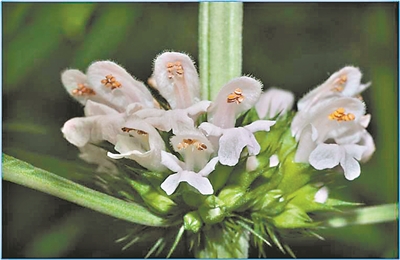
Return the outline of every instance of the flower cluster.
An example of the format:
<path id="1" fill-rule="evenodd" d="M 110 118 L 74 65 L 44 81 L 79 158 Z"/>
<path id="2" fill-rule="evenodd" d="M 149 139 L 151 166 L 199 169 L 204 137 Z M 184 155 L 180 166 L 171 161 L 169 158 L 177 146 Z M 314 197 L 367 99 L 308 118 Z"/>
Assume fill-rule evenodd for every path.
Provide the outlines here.
<path id="1" fill-rule="evenodd" d="M 165 51 L 155 59 L 153 73 L 148 82 L 149 88 L 134 78 L 123 68 L 111 61 L 99 61 L 90 65 L 86 74 L 72 68 L 62 73 L 62 81 L 69 94 L 84 106 L 85 117 L 72 118 L 63 125 L 62 132 L 67 140 L 81 150 L 80 157 L 87 162 L 98 165 L 97 173 L 121 180 L 131 188 L 123 190 L 119 187 L 114 187 L 117 196 L 140 203 L 174 223 L 182 223 L 182 229 L 201 236 L 190 236 L 191 244 L 199 244 L 195 249 L 196 257 L 239 257 L 247 254 L 247 247 L 239 246 L 249 240 L 249 234 L 254 235 L 253 239 L 263 255 L 262 245 L 270 240 L 282 250 L 291 253 L 290 248 L 281 242 L 282 235 L 288 230 L 313 228 L 317 225 L 310 216 L 311 212 L 333 210 L 338 206 L 355 205 L 329 197 L 327 185 L 332 179 L 331 169 L 340 164 L 347 179 L 351 181 L 360 175 L 359 161 L 364 162 L 370 158 L 375 149 L 373 139 L 366 129 L 370 120 L 360 94 L 369 84 L 360 84 L 361 72 L 355 67 L 346 67 L 335 73 L 324 83 L 303 97 L 297 104 L 298 113 L 291 111 L 295 99 L 291 92 L 271 87 L 263 92 L 261 82 L 251 77 L 243 76 L 231 80 L 223 86 L 211 86 L 220 88 L 218 95 L 211 101 L 201 99 L 199 78 L 193 62 L 186 54 Z M 107 189 L 110 193 L 112 184 L 108 183 Z"/>
<path id="2" fill-rule="evenodd" d="M 365 162 L 370 158 L 375 149 L 373 139 L 366 129 L 370 121 L 371 116 L 366 113 L 365 105 L 363 101 L 360 93 L 367 88 L 370 84 L 360 84 L 361 74 L 358 68 L 348 66 L 333 74 L 326 82 L 325 82 L 298 101 L 298 112 L 294 118 L 291 126 L 292 132 L 299 144 L 295 159 L 298 162 L 309 162 L 314 168 L 319 170 L 332 168 L 340 164 L 343 169 L 346 179 L 351 180 L 357 178 L 360 174 L 360 167 L 358 161 Z"/>

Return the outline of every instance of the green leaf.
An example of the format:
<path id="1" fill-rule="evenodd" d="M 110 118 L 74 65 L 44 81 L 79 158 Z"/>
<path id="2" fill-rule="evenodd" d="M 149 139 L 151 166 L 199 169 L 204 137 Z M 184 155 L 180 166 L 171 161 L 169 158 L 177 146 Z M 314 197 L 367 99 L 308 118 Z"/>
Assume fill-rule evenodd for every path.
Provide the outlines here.
<path id="1" fill-rule="evenodd" d="M 168 220 L 153 214 L 144 207 L 138 204 L 121 200 L 85 187 L 49 172 L 35 167 L 27 163 L 10 156 L 3 154 L 2 163 L 3 179 L 18 184 L 58 197 L 91 209 L 129 222 L 150 226 L 169 226 L 172 224 Z"/>

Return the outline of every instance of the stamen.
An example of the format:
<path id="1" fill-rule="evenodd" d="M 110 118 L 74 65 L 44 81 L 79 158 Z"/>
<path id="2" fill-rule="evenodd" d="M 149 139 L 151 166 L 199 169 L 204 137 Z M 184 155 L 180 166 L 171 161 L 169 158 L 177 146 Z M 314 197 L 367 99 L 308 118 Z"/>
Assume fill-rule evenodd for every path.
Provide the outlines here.
<path id="1" fill-rule="evenodd" d="M 77 88 L 73 90 L 72 89 L 72 94 L 77 96 L 90 95 L 95 95 L 95 91 L 92 89 L 88 87 L 83 84 L 79 83 L 78 85 L 77 83 Z"/>
<path id="2" fill-rule="evenodd" d="M 176 75 L 179 77 L 183 77 L 184 71 L 182 64 L 180 61 L 175 61 L 177 62 L 168 62 L 166 65 L 168 74 L 168 78 L 171 79 Z"/>
<path id="3" fill-rule="evenodd" d="M 332 90 L 338 92 L 342 92 L 344 89 L 344 85 L 347 81 L 347 75 L 342 75 L 341 77 L 337 79 L 335 83 L 336 83 L 335 87 L 332 88 Z"/>
<path id="4" fill-rule="evenodd" d="M 236 88 L 234 92 L 229 94 L 227 97 L 227 103 L 234 103 L 238 104 L 242 103 L 245 98 L 242 93 L 242 90 L 240 88 Z"/>
<path id="5" fill-rule="evenodd" d="M 202 151 L 207 149 L 207 147 L 204 143 L 200 143 L 198 140 L 194 139 L 183 139 L 183 141 L 177 145 L 177 149 L 179 150 L 188 148 L 190 145 L 194 145 L 195 146 L 197 150 Z"/>
<path id="6" fill-rule="evenodd" d="M 130 131 L 134 131 L 139 135 L 148 135 L 148 133 L 144 131 L 137 129 L 125 127 L 123 127 L 120 129 L 124 132 L 128 132 L 129 133 Z"/>
<path id="7" fill-rule="evenodd" d="M 112 75 L 110 74 L 105 76 L 105 79 L 101 80 L 101 83 L 105 85 L 107 87 L 111 87 L 111 89 L 119 88 L 121 87 L 121 83 L 117 81 L 115 77 Z"/>
<path id="8" fill-rule="evenodd" d="M 355 118 L 354 114 L 350 113 L 345 114 L 345 109 L 343 108 L 339 108 L 336 110 L 327 117 L 331 120 L 335 120 L 339 122 L 342 121 L 353 121 Z"/>

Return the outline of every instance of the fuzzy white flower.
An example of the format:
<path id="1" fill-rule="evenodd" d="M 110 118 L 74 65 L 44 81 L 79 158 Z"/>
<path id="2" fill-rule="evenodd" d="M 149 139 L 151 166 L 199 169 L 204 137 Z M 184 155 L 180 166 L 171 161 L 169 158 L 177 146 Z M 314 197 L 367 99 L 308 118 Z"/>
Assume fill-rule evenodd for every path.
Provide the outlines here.
<path id="1" fill-rule="evenodd" d="M 236 120 L 239 114 L 248 110 L 257 102 L 261 93 L 262 85 L 260 82 L 252 78 L 243 76 L 243 77 L 236 78 L 228 82 L 219 92 L 216 98 L 209 109 L 207 116 L 208 116 L 208 122 L 222 128 L 234 128 Z"/>
<path id="2" fill-rule="evenodd" d="M 125 113 L 120 113 L 113 109 L 105 105 L 88 100 L 86 104 L 85 109 L 85 113 L 88 117 L 81 117 L 73 118 L 67 121 L 62 128 L 63 135 L 69 142 L 78 147 L 82 147 L 89 143 L 98 143 L 104 140 L 109 142 L 115 145 L 117 133 L 118 134 L 122 133 L 121 128 L 125 117 Z"/>
<path id="3" fill-rule="evenodd" d="M 117 141 L 114 149 L 121 154 L 114 154 L 109 151 L 108 156 L 114 159 L 127 158 L 134 160 L 141 165 L 149 170 L 160 171 L 164 170 L 166 168 L 160 163 L 161 159 L 161 151 L 165 149 L 165 145 L 163 140 L 155 128 L 138 117 L 132 116 L 124 124 L 123 130 L 124 134 L 117 135 Z"/>
<path id="4" fill-rule="evenodd" d="M 186 165 L 173 155 L 162 150 L 161 155 L 162 159 L 161 163 L 169 169 L 175 173 L 167 177 L 163 183 L 162 182 L 161 187 L 169 196 L 173 193 L 181 182 L 186 182 L 193 187 L 198 190 L 201 194 L 206 195 L 213 194 L 214 190 L 210 182 L 207 177 L 214 170 L 216 165 L 218 161 L 217 157 L 212 158 L 201 170 L 196 173 L 192 170 L 186 168 Z"/>
<path id="5" fill-rule="evenodd" d="M 322 84 L 311 91 L 298 101 L 297 106 L 299 111 L 304 110 L 302 109 L 308 110 L 316 104 L 327 98 L 338 97 L 355 97 L 357 96 L 368 87 L 370 86 L 370 83 L 365 84 L 361 84 L 361 79 L 362 75 L 359 69 L 355 67 L 351 66 L 347 66 L 338 71 L 333 74 Z"/>
<path id="6" fill-rule="evenodd" d="M 248 154 L 251 156 L 254 155 L 258 155 L 260 151 L 260 146 L 255 138 L 253 133 L 259 131 L 269 131 L 271 126 L 275 125 L 275 121 L 262 120 L 258 120 L 248 125 L 241 127 L 224 129 L 207 122 L 202 123 L 199 127 L 208 136 L 212 136 L 219 137 L 219 145 L 218 156 L 221 164 L 226 165 L 232 166 L 237 164 L 239 160 L 243 148 L 247 147 Z"/>
<path id="7" fill-rule="evenodd" d="M 154 66 L 154 72 L 152 77 L 155 81 L 155 85 L 161 94 L 169 103 L 172 109 L 179 109 L 186 108 L 198 102 L 200 96 L 199 77 L 193 62 L 188 55 L 176 52 L 164 52 L 155 59 Z"/>
<path id="8" fill-rule="evenodd" d="M 125 69 L 111 61 L 100 61 L 92 63 L 89 67 L 86 75 L 78 70 L 72 69 L 64 71 L 61 76 L 62 81 L 69 94 L 83 104 L 86 104 L 87 100 L 92 100 L 99 103 L 102 103 L 122 113 L 128 105 L 134 103 L 139 103 L 146 107 L 154 107 L 153 98 L 150 92 L 143 83 L 133 78 Z"/>

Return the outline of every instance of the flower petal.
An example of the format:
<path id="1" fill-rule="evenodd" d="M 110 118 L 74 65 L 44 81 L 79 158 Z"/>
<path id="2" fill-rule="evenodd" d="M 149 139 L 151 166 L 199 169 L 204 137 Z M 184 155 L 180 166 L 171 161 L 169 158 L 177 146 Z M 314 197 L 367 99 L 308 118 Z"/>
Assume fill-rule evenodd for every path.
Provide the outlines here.
<path id="1" fill-rule="evenodd" d="M 256 111 L 260 119 L 270 119 L 276 116 L 284 113 L 291 109 L 294 103 L 294 95 L 292 92 L 275 88 L 269 88 L 268 90 L 262 93 L 259 99 L 255 105 Z"/>
<path id="2" fill-rule="evenodd" d="M 64 135 L 65 138 L 72 144 L 78 147 L 82 147 L 86 145 L 91 139 L 96 139 L 94 136 L 96 136 L 100 142 L 100 138 L 97 137 L 101 134 L 97 133 L 93 136 L 92 135 L 92 129 L 94 122 L 97 119 L 93 117 L 88 117 L 90 118 L 73 118 L 67 121 L 64 125 L 61 130 Z"/>
<path id="3" fill-rule="evenodd" d="M 140 103 L 149 108 L 154 107 L 153 98 L 150 92 L 143 83 L 134 79 L 125 69 L 113 62 L 109 61 L 98 61 L 100 62 L 95 62 L 89 66 L 87 73 L 88 81 L 91 86 L 93 86 L 94 90 L 106 100 L 110 103 L 122 110 L 131 103 Z M 118 86 L 106 86 L 103 81 L 106 80 L 106 76 L 112 76 L 114 81 L 120 85 Z"/>
<path id="4" fill-rule="evenodd" d="M 208 176 L 211 172 L 215 170 L 215 167 L 219 160 L 219 158 L 217 157 L 215 157 L 211 159 L 202 170 L 200 170 L 198 174 L 204 177 Z"/>
<path id="5" fill-rule="evenodd" d="M 83 94 L 85 93 L 78 94 L 74 94 L 78 89 L 79 86 L 84 86 L 90 88 L 88 85 L 86 75 L 80 71 L 75 69 L 69 69 L 62 72 L 61 77 L 62 84 L 63 84 L 69 95 L 78 101 L 82 104 L 85 105 L 87 100 L 93 96 L 96 96 L 94 92 L 89 92 L 92 94 Z"/>
<path id="6" fill-rule="evenodd" d="M 345 153 L 340 161 L 340 165 L 341 165 L 344 171 L 345 178 L 348 180 L 353 180 L 359 176 L 361 172 L 360 166 L 357 160 L 353 158 L 350 154 Z"/>
<path id="7" fill-rule="evenodd" d="M 172 195 L 170 194 L 174 193 L 180 182 L 182 181 L 181 178 L 182 173 L 180 172 L 171 175 L 167 177 L 161 185 L 161 188 L 165 191 L 167 195 Z"/>
<path id="8" fill-rule="evenodd" d="M 307 110 L 323 100 L 328 98 L 337 97 L 353 97 L 357 95 L 367 88 L 371 84 L 360 84 L 361 79 L 362 75 L 359 69 L 351 66 L 347 66 L 331 75 L 324 83 L 311 91 L 302 98 L 298 102 L 297 106 L 299 111 L 303 110 Z"/>
<path id="9" fill-rule="evenodd" d="M 162 96 L 167 100 L 172 108 L 186 108 L 199 101 L 200 93 L 199 80 L 197 72 L 193 62 L 188 55 L 176 52 L 164 52 L 156 58 L 154 65 L 154 71 L 153 75 L 156 82 L 157 88 Z"/>
<path id="10" fill-rule="evenodd" d="M 345 152 L 341 149 L 339 145 L 333 144 L 319 144 L 311 153 L 309 157 L 309 161 L 310 163 L 314 168 L 318 170 L 329 169 L 334 167 L 339 164 L 340 161 Z"/>
<path id="11" fill-rule="evenodd" d="M 184 171 L 181 177 L 181 181 L 185 181 L 190 185 L 196 189 L 202 194 L 205 195 L 209 195 L 213 194 L 214 191 L 212 186 L 210 182 L 207 178 L 202 176 L 199 174 L 189 171 Z"/>
<path id="12" fill-rule="evenodd" d="M 317 130 L 313 130 L 313 126 L 312 125 L 308 125 L 302 132 L 300 138 L 299 137 L 299 142 L 295 156 L 295 162 L 303 162 L 301 163 L 309 162 L 309 157 L 311 152 L 316 148 L 316 144 L 313 140 L 313 135 L 315 135 L 315 133 L 313 133 Z"/>
<path id="13" fill-rule="evenodd" d="M 274 125 L 275 125 L 276 121 L 262 120 L 257 120 L 255 121 L 248 125 L 247 125 L 243 127 L 249 130 L 249 131 L 253 133 L 259 131 L 270 131 L 270 127 Z"/>
<path id="14" fill-rule="evenodd" d="M 161 163 L 169 169 L 174 172 L 178 172 L 183 171 L 184 166 L 182 162 L 178 160 L 178 158 L 174 155 L 164 151 L 161 151 Z"/>
<path id="15" fill-rule="evenodd" d="M 244 128 L 240 127 L 241 128 L 237 128 L 225 129 L 223 134 L 220 138 L 219 143 L 219 149 L 218 153 L 219 161 L 224 165 L 233 166 L 237 164 L 239 160 L 242 151 L 244 147 L 248 146 L 250 155 L 258 155 L 257 150 L 260 151 L 260 147 L 258 143 L 255 139 L 252 133 L 248 130 Z"/>
<path id="16" fill-rule="evenodd" d="M 194 172 L 188 171 L 183 171 L 178 173 L 168 176 L 165 181 L 161 184 L 161 188 L 168 194 L 166 195 L 171 195 L 176 189 L 178 186 L 180 182 L 186 182 L 193 187 L 198 190 L 201 194 L 205 195 L 209 195 L 214 193 L 213 188 L 210 182 L 206 177 L 202 177 L 202 176 Z"/>
<path id="17" fill-rule="evenodd" d="M 365 130 L 364 130 L 361 135 L 361 140 L 359 144 L 365 147 L 367 147 L 366 148 L 360 160 L 363 163 L 369 160 L 373 154 L 376 148 L 372 136 Z"/>
<path id="18" fill-rule="evenodd" d="M 106 105 L 89 100 L 88 100 L 84 109 L 85 115 L 87 117 L 99 115 L 111 115 L 109 114 L 118 115 L 119 113 L 117 111 L 112 108 L 111 108 Z"/>
<path id="19" fill-rule="evenodd" d="M 262 83 L 250 77 L 240 77 L 230 81 L 221 89 L 209 110 L 208 115 L 208 122 L 213 123 L 213 124 L 222 128 L 234 128 L 236 119 L 239 114 L 250 109 L 257 101 L 261 93 Z"/>

